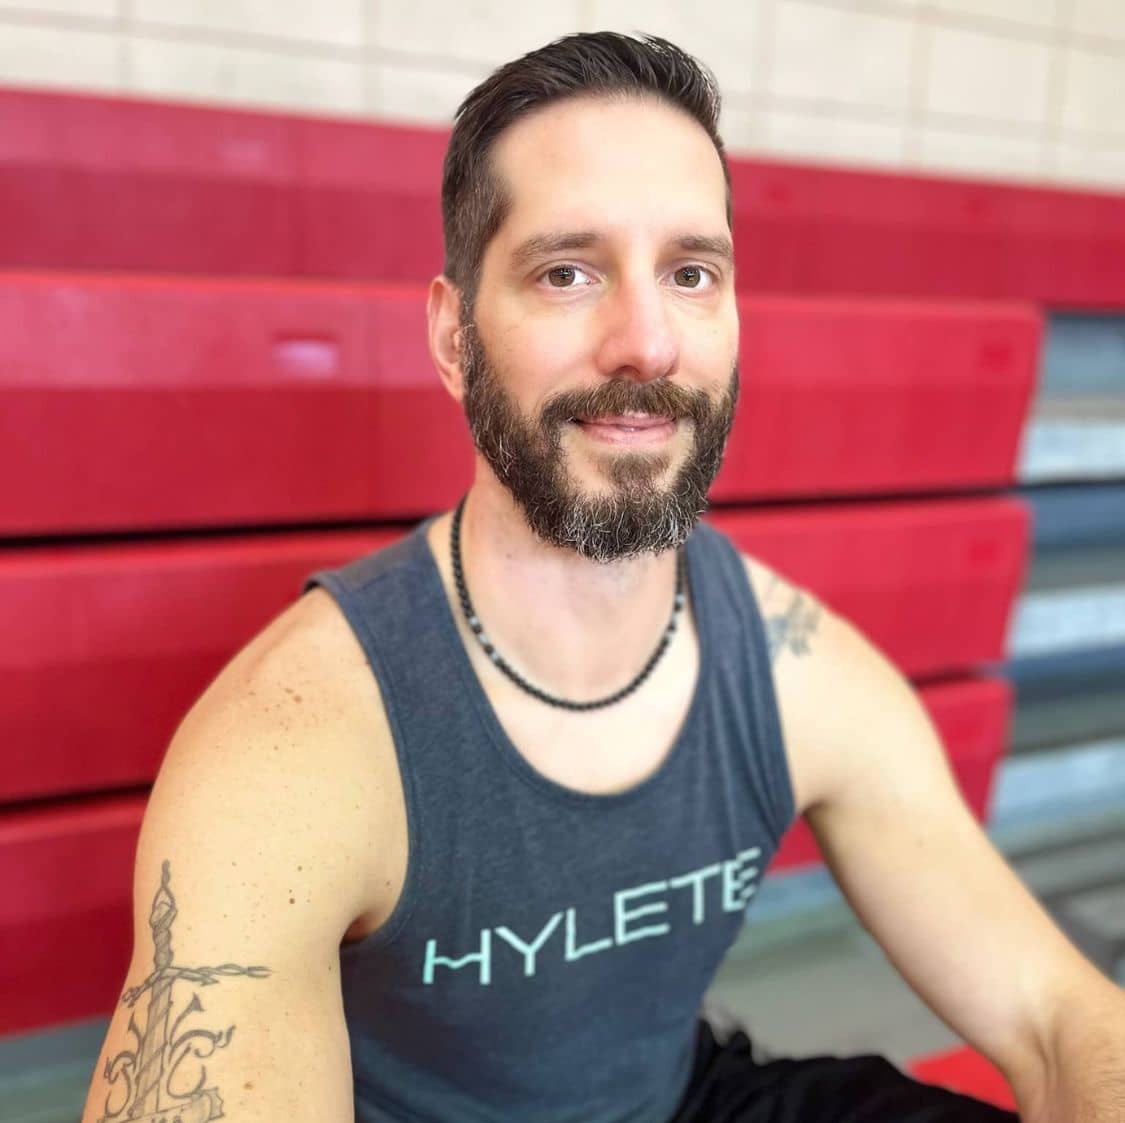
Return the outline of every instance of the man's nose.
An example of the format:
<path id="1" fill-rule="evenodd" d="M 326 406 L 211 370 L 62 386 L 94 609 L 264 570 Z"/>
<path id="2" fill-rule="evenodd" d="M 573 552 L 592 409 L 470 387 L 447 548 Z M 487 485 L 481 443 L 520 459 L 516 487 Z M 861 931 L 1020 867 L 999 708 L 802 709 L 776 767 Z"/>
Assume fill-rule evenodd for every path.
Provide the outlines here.
<path id="1" fill-rule="evenodd" d="M 630 378 L 639 381 L 648 381 L 671 375 L 678 365 L 679 347 L 667 304 L 668 294 L 656 280 L 631 279 L 620 282 L 603 302 L 600 310 L 602 319 L 597 362 L 600 371 L 608 377 Z"/>

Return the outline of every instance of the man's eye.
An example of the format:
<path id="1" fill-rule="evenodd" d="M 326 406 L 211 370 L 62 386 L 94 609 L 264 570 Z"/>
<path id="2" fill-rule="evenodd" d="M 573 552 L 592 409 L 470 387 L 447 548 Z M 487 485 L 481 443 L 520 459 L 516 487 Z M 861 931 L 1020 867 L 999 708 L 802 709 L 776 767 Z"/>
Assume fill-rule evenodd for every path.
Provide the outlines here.
<path id="1" fill-rule="evenodd" d="M 588 277 L 583 270 L 571 265 L 555 266 L 548 270 L 544 275 L 551 287 L 560 288 L 568 288 L 590 283 Z"/>
<path id="2" fill-rule="evenodd" d="M 698 266 L 684 266 L 676 270 L 673 275 L 679 287 L 692 288 L 705 288 L 713 279 L 707 271 Z"/>

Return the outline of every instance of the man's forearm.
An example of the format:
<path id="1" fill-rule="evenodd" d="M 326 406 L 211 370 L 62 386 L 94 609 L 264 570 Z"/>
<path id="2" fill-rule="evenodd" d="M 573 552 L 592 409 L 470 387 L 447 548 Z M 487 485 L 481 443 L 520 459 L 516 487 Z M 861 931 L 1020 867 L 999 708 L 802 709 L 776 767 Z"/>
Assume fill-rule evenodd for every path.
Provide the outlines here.
<path id="1" fill-rule="evenodd" d="M 1016 1077 L 1013 1081 L 1023 1123 L 1120 1123 L 1125 1120 L 1125 991 L 1103 979 L 1090 996 L 1084 992 L 1059 1006 L 1039 1067 Z"/>

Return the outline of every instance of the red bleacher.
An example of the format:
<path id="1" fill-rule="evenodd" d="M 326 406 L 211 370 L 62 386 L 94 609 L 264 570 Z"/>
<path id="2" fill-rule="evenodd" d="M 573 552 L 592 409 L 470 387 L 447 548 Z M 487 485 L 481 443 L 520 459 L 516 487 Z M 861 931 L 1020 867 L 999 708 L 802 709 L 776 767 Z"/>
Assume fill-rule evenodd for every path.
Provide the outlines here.
<path id="1" fill-rule="evenodd" d="M 906 502 L 826 504 L 713 511 L 708 520 L 731 537 L 738 546 L 824 598 L 829 605 L 860 626 L 902 670 L 918 679 L 1003 660 L 1009 616 L 1023 579 L 1030 532 L 1030 511 L 1018 498 L 982 497 Z"/>
<path id="2" fill-rule="evenodd" d="M 5 715 L 7 763 L 0 779 L 0 801 L 10 802 L 150 784 L 169 740 L 184 713 L 231 656 L 298 594 L 303 576 L 326 565 L 339 565 L 398 536 L 382 530 L 362 533 L 293 533 L 193 541 L 147 541 L 109 545 L 36 546 L 0 552 L 0 626 L 6 642 L 0 650 L 0 709 Z"/>
<path id="3" fill-rule="evenodd" d="M 3 265 L 238 275 L 372 277 L 425 281 L 441 268 L 441 225 L 436 193 L 447 134 L 441 130 L 345 122 L 126 99 L 0 89 L 0 242 Z"/>
<path id="4" fill-rule="evenodd" d="M 340 564 L 391 541 L 394 531 L 342 533 L 306 532 L 229 538 L 103 545 L 35 546 L 0 552 L 0 630 L 6 636 L 0 680 L 0 709 L 8 715 L 9 766 L 0 778 L 0 800 L 10 801 L 148 783 L 179 719 L 230 655 L 296 596 L 303 576 L 319 567 Z M 717 512 L 710 520 L 769 564 L 798 573 L 817 593 L 877 639 L 900 666 L 915 674 L 948 670 L 1001 657 L 1004 626 L 1019 584 L 1028 520 L 1023 505 L 1007 500 L 810 508 L 794 512 Z M 113 752 L 90 750 L 110 744 Z"/>
<path id="5" fill-rule="evenodd" d="M 105 796 L 93 801 L 44 807 L 8 808 L 0 817 L 0 966 L 0 1035 L 108 1013 L 119 995 L 132 948 L 132 871 L 137 837 L 146 800 L 143 795 Z"/>
<path id="6" fill-rule="evenodd" d="M 0 95 L 0 371 L 0 551 L 0 709 L 5 713 L 9 766 L 0 779 L 0 917 L 0 1033 L 108 1012 L 128 959 L 131 864 L 145 792 L 178 719 L 228 657 L 296 594 L 305 573 L 355 557 L 401 533 L 403 522 L 450 504 L 467 484 L 471 454 L 462 419 L 430 371 L 420 284 L 440 268 L 440 167 L 445 131 L 9 89 Z M 742 329 L 742 400 L 711 519 L 740 543 L 856 621 L 914 680 L 945 742 L 969 806 L 983 817 L 1010 713 L 1010 690 L 974 669 L 998 658 L 1028 548 L 1028 512 L 1013 500 L 983 494 L 1010 487 L 1041 345 L 1041 303 L 1091 308 L 1125 304 L 1125 198 L 1100 194 L 733 160 Z M 816 860 L 813 839 L 801 825 L 784 840 L 779 867 Z M 112 531 L 120 542 L 82 540 Z"/>
<path id="7" fill-rule="evenodd" d="M 440 169 L 447 133 L 440 130 L 22 90 L 0 90 L 0 238 L 4 265 L 425 280 L 441 267 Z M 1025 299 L 1086 308 L 1122 303 L 1121 257 L 1125 255 L 1125 198 L 1109 194 L 734 159 L 732 169 L 740 285 L 762 292 L 906 295 L 934 298 Z"/>
<path id="8" fill-rule="evenodd" d="M 1039 313 L 1024 305 L 753 297 L 741 301 L 740 398 L 735 428 L 711 496 L 717 501 L 949 491 L 1008 486 L 1014 478 L 1020 438 L 1034 386 L 1041 331 Z"/>
<path id="9" fill-rule="evenodd" d="M 427 354 L 422 291 L 411 287 L 10 273 L 0 290 L 0 477 L 22 482 L 0 493 L 0 534 L 21 535 L 417 516 L 454 503 L 469 476 L 472 449 L 460 411 L 441 386 Z M 1038 315 L 1026 307 L 746 297 L 740 306 L 742 394 L 727 457 L 712 494 L 716 501 L 1006 486 L 1013 477 L 1022 426 L 1033 388 L 1040 329 Z"/>
<path id="10" fill-rule="evenodd" d="M 0 493 L 0 536 L 325 521 L 417 515 L 453 500 L 469 475 L 471 447 L 462 417 L 433 374 L 426 350 L 424 306 L 417 288 L 171 279 L 9 274 L 0 289 L 0 474 L 22 483 Z"/>
<path id="11" fill-rule="evenodd" d="M 11 90 L 0 93 L 0 216 L 4 264 L 224 273 L 289 274 L 295 267 L 291 194 L 294 169 L 290 124 L 285 118 L 118 99 Z"/>
<path id="12" fill-rule="evenodd" d="M 1125 285 L 1120 264 L 1125 248 L 1125 195 L 964 179 L 736 160 L 730 169 L 737 209 L 734 231 L 741 285 L 751 289 L 780 292 L 813 292 L 987 300 L 1028 299 L 1055 307 L 1090 309 L 1125 305 Z"/>

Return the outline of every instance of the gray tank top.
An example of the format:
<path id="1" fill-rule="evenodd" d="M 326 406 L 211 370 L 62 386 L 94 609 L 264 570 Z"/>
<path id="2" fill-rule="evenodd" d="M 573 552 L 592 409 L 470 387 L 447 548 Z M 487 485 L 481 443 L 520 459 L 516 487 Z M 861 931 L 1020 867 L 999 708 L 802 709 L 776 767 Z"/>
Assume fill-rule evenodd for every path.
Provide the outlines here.
<path id="1" fill-rule="evenodd" d="M 627 791 L 606 795 L 583 794 L 546 778 L 529 764 L 508 738 L 486 698 L 460 637 L 422 524 L 405 539 L 342 567 L 313 573 L 301 591 L 322 584 L 336 599 L 365 652 L 381 690 L 398 755 L 407 809 L 409 854 L 405 886 L 391 918 L 371 936 L 341 948 L 341 980 L 354 1074 L 356 1119 L 363 1123 L 663 1123 L 673 1115 L 690 1079 L 697 1018 L 703 994 L 743 923 L 746 909 L 794 811 L 763 626 L 741 559 L 724 535 L 701 523 L 686 545 L 690 598 L 700 639 L 700 668 L 692 703 L 672 749 L 656 772 Z"/>

